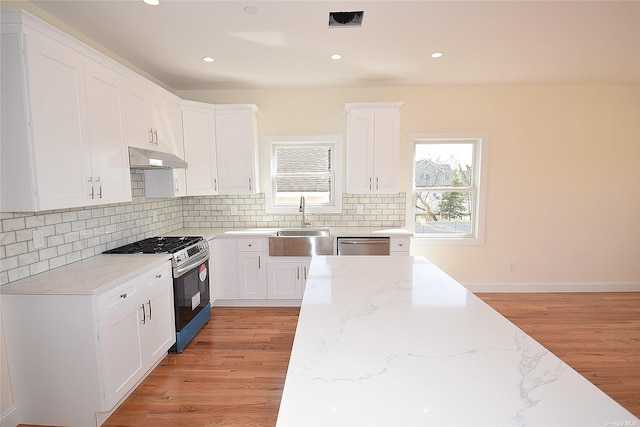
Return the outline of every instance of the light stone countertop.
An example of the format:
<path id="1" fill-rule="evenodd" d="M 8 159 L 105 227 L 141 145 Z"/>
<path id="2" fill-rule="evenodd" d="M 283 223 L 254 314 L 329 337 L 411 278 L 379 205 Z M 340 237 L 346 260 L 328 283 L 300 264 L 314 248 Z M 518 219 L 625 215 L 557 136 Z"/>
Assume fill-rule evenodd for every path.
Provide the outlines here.
<path id="1" fill-rule="evenodd" d="M 206 240 L 210 240 L 214 238 L 261 237 L 266 237 L 273 236 L 280 229 L 297 228 L 295 227 L 275 227 L 271 228 L 257 228 L 235 229 L 211 228 L 184 228 L 173 231 L 167 234 L 169 236 L 203 236 Z M 308 229 L 321 228 L 329 228 L 332 236 L 346 237 L 381 236 L 404 236 L 409 237 L 413 235 L 408 229 L 400 228 L 376 227 L 319 227 L 309 226 Z"/>
<path id="2" fill-rule="evenodd" d="M 276 426 L 457 426 L 639 426 L 638 419 L 578 373 L 434 265 L 422 257 L 318 257 L 313 258 L 303 300 Z"/>
<path id="3" fill-rule="evenodd" d="M 0 287 L 0 294 L 51 295 L 94 295 L 102 293 L 126 281 L 137 277 L 141 274 L 170 261 L 171 255 L 167 254 L 101 254 L 74 263 L 28 277 L 24 279 L 4 285 Z"/>

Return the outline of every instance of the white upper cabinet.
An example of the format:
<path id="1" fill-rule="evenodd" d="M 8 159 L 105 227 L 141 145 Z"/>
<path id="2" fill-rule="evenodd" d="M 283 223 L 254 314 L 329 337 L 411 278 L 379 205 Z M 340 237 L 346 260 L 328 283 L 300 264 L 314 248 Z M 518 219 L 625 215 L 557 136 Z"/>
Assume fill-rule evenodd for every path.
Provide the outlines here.
<path id="1" fill-rule="evenodd" d="M 3 25 L 2 44 L 2 89 L 1 189 L 0 210 L 5 211 L 35 211 L 127 201 L 131 201 L 130 180 L 125 149 L 122 142 L 118 75 L 103 67 L 61 41 L 45 35 L 31 26 L 19 23 L 25 17 L 36 27 L 42 24 L 25 14 L 9 14 L 16 20 L 15 24 Z"/>
<path id="2" fill-rule="evenodd" d="M 97 63 L 88 63 L 86 69 L 86 88 L 88 131 L 88 139 L 90 143 L 92 176 L 90 178 L 93 184 L 93 201 L 100 203 L 113 203 L 131 200 L 131 180 L 128 165 L 128 152 L 123 140 L 121 103 L 124 80 L 120 75 Z"/>
<path id="3" fill-rule="evenodd" d="M 256 105 L 215 105 L 215 136 L 218 160 L 218 194 L 255 194 L 259 192 L 258 172 L 259 158 L 257 130 L 257 114 L 258 110 Z"/>
<path id="4" fill-rule="evenodd" d="M 346 104 L 348 113 L 347 126 L 346 192 L 354 194 L 367 194 L 372 193 L 393 194 L 399 192 L 399 178 L 400 108 L 403 103 L 384 103 Z"/>
<path id="5" fill-rule="evenodd" d="M 126 145 L 131 146 L 170 153 L 183 157 L 183 145 L 180 107 L 178 103 L 159 94 L 137 81 L 128 80 L 124 100 Z"/>
<path id="6" fill-rule="evenodd" d="M 185 160 L 189 165 L 186 171 L 187 189 L 187 195 L 213 195 L 218 193 L 217 153 L 215 127 L 215 113 L 213 105 L 195 106 L 191 103 L 187 106 L 183 105 L 182 114 L 185 156 Z"/>

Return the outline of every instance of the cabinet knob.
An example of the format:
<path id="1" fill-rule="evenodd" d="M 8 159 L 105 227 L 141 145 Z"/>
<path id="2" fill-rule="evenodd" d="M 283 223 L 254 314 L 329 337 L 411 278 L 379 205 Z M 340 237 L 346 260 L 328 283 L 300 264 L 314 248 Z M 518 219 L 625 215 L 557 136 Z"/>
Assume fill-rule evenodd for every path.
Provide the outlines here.
<path id="1" fill-rule="evenodd" d="M 124 299 L 127 298 L 128 294 L 126 293 L 124 293 L 119 296 Z"/>
<path id="2" fill-rule="evenodd" d="M 158 279 L 162 278 L 162 274 L 157 274 L 156 277 Z"/>

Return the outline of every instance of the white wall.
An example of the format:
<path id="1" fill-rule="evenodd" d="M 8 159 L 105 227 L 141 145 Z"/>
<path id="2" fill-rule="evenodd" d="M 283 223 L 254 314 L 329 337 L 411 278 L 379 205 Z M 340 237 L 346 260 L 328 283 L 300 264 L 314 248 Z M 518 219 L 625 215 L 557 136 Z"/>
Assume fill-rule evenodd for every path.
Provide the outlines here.
<path id="1" fill-rule="evenodd" d="M 355 89 L 350 88 L 269 90 L 178 91 L 181 98 L 214 103 L 256 103 L 260 109 L 260 135 L 313 134 L 344 134 L 346 126 L 344 104 L 348 102 L 405 101 L 401 111 L 401 152 L 403 159 L 403 183 L 408 166 L 406 144 L 408 132 L 484 131 L 488 133 L 490 141 L 485 245 L 479 246 L 414 246 L 413 254 L 426 256 L 464 284 L 547 284 L 551 286 L 604 284 L 616 287 L 640 287 L 640 87 L 631 85 L 485 85 L 481 86 L 439 86 Z M 507 267 L 510 261 L 516 262 L 516 271 L 510 272 Z"/>

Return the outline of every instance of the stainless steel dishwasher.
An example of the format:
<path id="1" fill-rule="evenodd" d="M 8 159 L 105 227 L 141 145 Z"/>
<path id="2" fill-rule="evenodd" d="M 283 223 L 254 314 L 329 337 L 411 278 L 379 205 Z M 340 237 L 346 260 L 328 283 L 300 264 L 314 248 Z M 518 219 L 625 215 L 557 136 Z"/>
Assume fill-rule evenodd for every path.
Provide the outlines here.
<path id="1" fill-rule="evenodd" d="M 390 255 L 390 237 L 359 237 L 355 238 L 347 237 L 337 237 L 337 244 L 338 247 L 337 252 L 339 256 L 378 255 Z"/>

